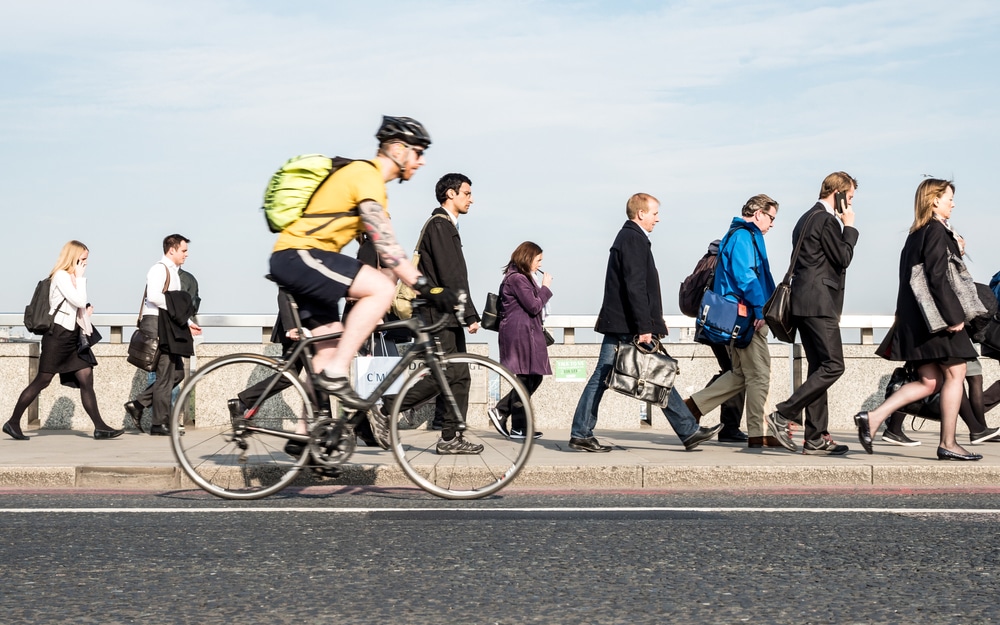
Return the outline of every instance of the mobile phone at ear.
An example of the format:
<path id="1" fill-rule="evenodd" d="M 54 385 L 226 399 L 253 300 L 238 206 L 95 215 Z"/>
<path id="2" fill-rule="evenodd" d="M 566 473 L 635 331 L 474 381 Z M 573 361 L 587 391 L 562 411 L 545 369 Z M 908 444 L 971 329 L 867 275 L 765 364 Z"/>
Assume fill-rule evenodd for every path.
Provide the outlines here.
<path id="1" fill-rule="evenodd" d="M 842 215 L 846 211 L 847 205 L 847 192 L 836 192 L 834 199 L 834 209 L 836 213 Z"/>

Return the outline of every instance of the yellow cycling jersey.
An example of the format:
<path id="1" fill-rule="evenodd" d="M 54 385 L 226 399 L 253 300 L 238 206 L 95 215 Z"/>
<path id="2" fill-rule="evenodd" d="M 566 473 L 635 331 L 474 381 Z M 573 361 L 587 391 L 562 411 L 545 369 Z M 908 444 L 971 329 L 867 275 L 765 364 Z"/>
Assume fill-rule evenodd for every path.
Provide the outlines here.
<path id="1" fill-rule="evenodd" d="M 373 200 L 387 210 L 386 186 L 378 160 L 367 161 L 355 161 L 334 172 L 315 192 L 303 214 L 338 213 L 354 210 L 363 200 Z M 299 219 L 284 229 L 278 236 L 273 252 L 289 249 L 317 249 L 338 252 L 364 230 L 360 217 L 354 215 L 330 219 Z"/>

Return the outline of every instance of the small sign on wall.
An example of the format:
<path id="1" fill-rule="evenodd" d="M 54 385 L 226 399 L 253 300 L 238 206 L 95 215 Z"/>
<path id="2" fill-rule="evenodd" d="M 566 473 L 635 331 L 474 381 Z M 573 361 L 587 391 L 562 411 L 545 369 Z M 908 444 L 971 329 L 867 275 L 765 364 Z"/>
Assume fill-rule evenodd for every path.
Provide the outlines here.
<path id="1" fill-rule="evenodd" d="M 556 382 L 585 382 L 587 378 L 586 361 L 578 359 L 557 359 L 553 361 L 554 363 L 554 376 Z"/>

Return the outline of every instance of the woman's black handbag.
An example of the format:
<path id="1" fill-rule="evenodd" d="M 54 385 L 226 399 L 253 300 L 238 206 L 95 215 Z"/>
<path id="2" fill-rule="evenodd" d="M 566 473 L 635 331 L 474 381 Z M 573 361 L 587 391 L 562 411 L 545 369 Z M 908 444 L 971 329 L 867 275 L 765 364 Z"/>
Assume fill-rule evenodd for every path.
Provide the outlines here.
<path id="1" fill-rule="evenodd" d="M 940 406 L 940 392 L 936 392 L 931 395 L 902 407 L 897 411 L 928 420 L 940 421 L 941 417 Z M 918 372 L 906 367 L 898 367 L 892 373 L 885 392 L 885 399 L 889 397 L 905 384 L 919 380 Z"/>
<path id="2" fill-rule="evenodd" d="M 679 368 L 677 361 L 668 355 L 662 345 L 657 339 L 653 339 L 651 347 L 634 341 L 628 342 L 623 341 L 618 344 L 613 365 L 604 382 L 607 388 L 630 397 L 654 404 L 662 408 L 666 407 Z"/>
<path id="3" fill-rule="evenodd" d="M 144 333 L 141 329 L 136 329 L 131 337 L 128 350 L 127 362 L 147 372 L 152 371 L 156 368 L 156 364 L 159 350 L 159 344 L 158 337 L 150 337 Z"/>
<path id="4" fill-rule="evenodd" d="M 501 316 L 499 309 L 499 298 L 497 294 L 492 293 L 488 293 L 486 303 L 481 316 L 480 326 L 484 329 L 498 332 Z"/>

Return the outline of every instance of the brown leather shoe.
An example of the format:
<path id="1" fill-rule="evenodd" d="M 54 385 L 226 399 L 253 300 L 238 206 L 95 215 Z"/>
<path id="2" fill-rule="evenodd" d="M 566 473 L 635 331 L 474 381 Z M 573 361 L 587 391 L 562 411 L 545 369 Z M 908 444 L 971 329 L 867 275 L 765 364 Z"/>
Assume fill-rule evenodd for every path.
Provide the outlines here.
<path id="1" fill-rule="evenodd" d="M 700 423 L 700 418 L 703 416 L 701 412 L 698 408 L 693 399 L 689 397 L 689 398 L 683 400 L 685 404 L 694 417 L 696 422 Z"/>
<path id="2" fill-rule="evenodd" d="M 778 439 L 772 436 L 765 436 L 763 437 L 749 437 L 747 443 L 748 448 L 779 447 L 783 447 L 783 446 Z"/>

